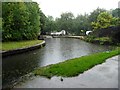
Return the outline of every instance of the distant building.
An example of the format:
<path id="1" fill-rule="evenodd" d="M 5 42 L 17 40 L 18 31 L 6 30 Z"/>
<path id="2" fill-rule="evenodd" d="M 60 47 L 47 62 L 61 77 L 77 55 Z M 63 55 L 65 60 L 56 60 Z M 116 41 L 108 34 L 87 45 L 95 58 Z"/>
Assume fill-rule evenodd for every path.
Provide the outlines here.
<path id="1" fill-rule="evenodd" d="M 64 30 L 63 30 L 59 32 L 52 32 L 51 35 L 58 35 L 58 36 L 62 35 L 66 35 L 66 31 Z"/>
<path id="2" fill-rule="evenodd" d="M 62 35 L 66 35 L 66 31 L 64 30 L 62 30 L 61 33 Z"/>
<path id="3" fill-rule="evenodd" d="M 93 31 L 86 31 L 86 35 L 88 35 Z"/>

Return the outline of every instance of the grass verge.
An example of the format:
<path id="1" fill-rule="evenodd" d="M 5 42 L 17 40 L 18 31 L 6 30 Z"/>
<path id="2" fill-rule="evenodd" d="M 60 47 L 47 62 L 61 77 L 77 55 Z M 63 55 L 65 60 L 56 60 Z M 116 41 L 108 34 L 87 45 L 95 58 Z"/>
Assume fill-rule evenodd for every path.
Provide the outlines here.
<path id="1" fill-rule="evenodd" d="M 48 77 L 46 78 L 51 78 L 51 77 L 56 75 L 56 76 L 71 77 L 79 75 L 81 73 L 82 73 L 87 70 L 98 64 L 100 64 L 106 61 L 106 59 L 107 59 L 113 56 L 118 55 L 120 54 L 120 48 L 109 52 L 108 51 L 106 52 L 102 52 L 94 54 L 89 55 L 87 56 L 83 56 L 79 58 L 76 58 L 68 60 L 67 61 L 56 64 L 51 65 L 39 68 L 33 71 L 34 75 L 38 75 Z"/>
<path id="2" fill-rule="evenodd" d="M 28 41 L 23 41 L 15 42 L 17 41 L 11 42 L 6 42 L 0 43 L 0 46 L 3 46 L 1 47 L 0 48 L 0 50 L 8 51 L 9 50 L 14 50 L 15 49 L 28 47 L 38 44 L 42 42 L 42 40 L 26 40 Z"/>

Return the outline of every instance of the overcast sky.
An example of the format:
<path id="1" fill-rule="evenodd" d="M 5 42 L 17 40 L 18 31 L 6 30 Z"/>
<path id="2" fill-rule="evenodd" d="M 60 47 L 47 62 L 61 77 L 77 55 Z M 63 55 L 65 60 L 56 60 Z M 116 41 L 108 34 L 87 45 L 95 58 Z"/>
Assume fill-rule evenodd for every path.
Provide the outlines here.
<path id="1" fill-rule="evenodd" d="M 71 12 L 76 16 L 79 14 L 84 14 L 85 12 L 89 14 L 91 12 L 97 8 L 98 7 L 103 8 L 108 10 L 117 8 L 118 7 L 118 3 L 120 0 L 34 0 L 32 1 L 36 1 L 39 5 L 41 9 L 46 16 L 49 15 L 53 16 L 54 18 L 56 17 L 60 17 L 60 14 L 64 12 Z"/>

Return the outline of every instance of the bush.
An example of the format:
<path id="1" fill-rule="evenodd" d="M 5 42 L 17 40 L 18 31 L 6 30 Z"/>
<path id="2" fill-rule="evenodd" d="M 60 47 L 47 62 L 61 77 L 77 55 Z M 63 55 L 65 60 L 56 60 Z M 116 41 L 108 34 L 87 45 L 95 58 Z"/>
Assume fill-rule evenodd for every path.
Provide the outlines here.
<path id="1" fill-rule="evenodd" d="M 25 40 L 29 40 L 37 38 L 37 36 L 40 31 L 40 17 L 38 4 L 34 2 L 3 2 L 2 5 L 2 12 L 3 10 L 2 14 L 3 22 L 4 22 L 2 26 L 3 27 L 2 34 L 2 41 L 16 41 Z"/>

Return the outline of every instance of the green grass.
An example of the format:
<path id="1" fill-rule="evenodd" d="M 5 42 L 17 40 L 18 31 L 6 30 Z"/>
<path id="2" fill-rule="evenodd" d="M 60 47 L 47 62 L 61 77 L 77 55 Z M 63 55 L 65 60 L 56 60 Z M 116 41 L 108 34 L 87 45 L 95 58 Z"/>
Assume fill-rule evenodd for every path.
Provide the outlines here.
<path id="1" fill-rule="evenodd" d="M 105 41 L 112 42 L 112 40 L 108 37 L 102 37 L 100 38 L 96 38 L 93 40 L 99 40 L 105 42 Z"/>
<path id="2" fill-rule="evenodd" d="M 116 45 L 116 43 L 113 43 L 113 42 L 112 38 L 108 37 L 98 37 L 90 36 L 86 36 L 84 40 L 89 42 L 96 43 L 96 42 L 103 45 L 106 44 L 112 45 Z"/>
<path id="3" fill-rule="evenodd" d="M 68 60 L 67 61 L 56 64 L 54 64 L 47 66 L 39 68 L 33 71 L 34 75 L 38 75 L 43 76 L 50 78 L 53 76 L 57 76 L 70 77 L 76 76 L 80 74 L 81 73 L 82 73 L 87 70 L 98 64 L 100 64 L 106 61 L 106 59 L 107 59 L 113 56 L 120 54 L 120 49 L 118 49 L 108 52 L 102 52 L 94 54 L 89 55 L 87 56 L 83 56 L 79 58 L 76 58 Z"/>
<path id="4" fill-rule="evenodd" d="M 6 42 L 0 43 L 0 46 L 3 46 L 1 47 L 0 48 L 0 50 L 8 51 L 9 50 L 14 50 L 15 49 L 28 47 L 38 44 L 42 42 L 42 40 L 28 40 L 26 41 L 13 42 Z"/>

